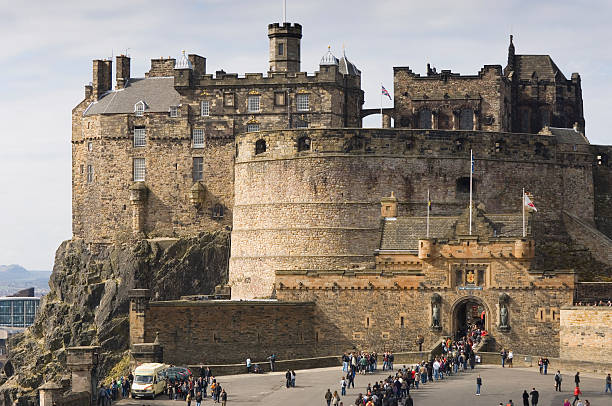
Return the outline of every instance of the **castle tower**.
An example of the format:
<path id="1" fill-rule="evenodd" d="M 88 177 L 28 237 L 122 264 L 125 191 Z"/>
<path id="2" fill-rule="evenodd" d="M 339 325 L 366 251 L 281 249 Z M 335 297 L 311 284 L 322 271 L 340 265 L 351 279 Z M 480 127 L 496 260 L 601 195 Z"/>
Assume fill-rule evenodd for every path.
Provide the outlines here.
<path id="1" fill-rule="evenodd" d="M 270 65 L 269 72 L 300 72 L 300 41 L 302 37 L 302 28 L 300 24 L 296 23 L 292 24 L 286 22 L 281 25 L 278 23 L 268 24 L 268 36 L 270 40 Z"/>

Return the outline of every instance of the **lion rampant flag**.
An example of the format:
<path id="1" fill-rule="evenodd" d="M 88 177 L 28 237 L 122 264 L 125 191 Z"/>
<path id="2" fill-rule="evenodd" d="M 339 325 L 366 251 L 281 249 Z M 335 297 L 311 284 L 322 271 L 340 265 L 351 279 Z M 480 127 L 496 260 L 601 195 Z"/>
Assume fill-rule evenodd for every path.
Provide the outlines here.
<path id="1" fill-rule="evenodd" d="M 534 204 L 526 193 L 524 195 L 524 204 L 525 208 L 530 209 L 536 212 L 537 212 L 537 209 Z"/>

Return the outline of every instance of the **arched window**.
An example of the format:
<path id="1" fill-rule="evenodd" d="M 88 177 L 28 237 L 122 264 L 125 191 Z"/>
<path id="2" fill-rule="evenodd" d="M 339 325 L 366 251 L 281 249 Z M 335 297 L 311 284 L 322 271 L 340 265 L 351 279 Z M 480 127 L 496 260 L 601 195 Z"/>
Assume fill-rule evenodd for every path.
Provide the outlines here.
<path id="1" fill-rule="evenodd" d="M 224 206 L 218 203 L 214 205 L 212 212 L 212 218 L 215 219 L 222 219 L 224 216 Z"/>
<path id="2" fill-rule="evenodd" d="M 419 111 L 419 129 L 431 129 L 432 127 L 432 114 L 431 110 L 427 109 L 423 109 Z"/>
<path id="3" fill-rule="evenodd" d="M 461 109 L 459 119 L 459 129 L 462 130 L 473 130 L 474 127 L 473 123 L 474 113 L 472 109 Z"/>
<path id="4" fill-rule="evenodd" d="M 464 138 L 459 138 L 455 140 L 455 150 L 459 152 L 464 151 L 465 149 L 466 143 L 466 139 Z"/>
<path id="5" fill-rule="evenodd" d="M 260 139 L 256 141 L 255 146 L 255 154 L 257 155 L 266 152 L 266 141 L 262 139 Z"/>
<path id="6" fill-rule="evenodd" d="M 308 136 L 303 136 L 298 139 L 298 144 L 297 149 L 298 147 L 298 152 L 307 151 L 311 149 L 311 140 Z"/>

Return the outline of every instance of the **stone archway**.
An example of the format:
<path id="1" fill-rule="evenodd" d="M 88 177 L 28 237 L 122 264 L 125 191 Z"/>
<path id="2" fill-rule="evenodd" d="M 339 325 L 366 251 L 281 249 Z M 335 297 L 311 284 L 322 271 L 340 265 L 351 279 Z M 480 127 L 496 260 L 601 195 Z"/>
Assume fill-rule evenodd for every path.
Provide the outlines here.
<path id="1" fill-rule="evenodd" d="M 469 324 L 482 324 L 481 319 L 482 313 L 484 310 L 484 329 L 490 331 L 494 315 L 482 298 L 475 296 L 466 296 L 459 299 L 453 304 L 451 314 L 451 333 L 454 338 L 459 331 L 465 331 Z"/>

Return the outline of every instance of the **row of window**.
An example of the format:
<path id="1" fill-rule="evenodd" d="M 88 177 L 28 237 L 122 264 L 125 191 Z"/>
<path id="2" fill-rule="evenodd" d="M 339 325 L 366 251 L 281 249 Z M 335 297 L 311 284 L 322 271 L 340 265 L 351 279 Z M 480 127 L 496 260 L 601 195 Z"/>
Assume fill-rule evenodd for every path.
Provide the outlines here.
<path id="1" fill-rule="evenodd" d="M 249 95 L 247 98 L 247 112 L 252 113 L 259 113 L 261 110 L 261 95 Z M 305 112 L 309 111 L 309 94 L 296 94 L 296 108 L 298 112 Z M 286 96 L 284 92 L 275 92 L 274 103 L 277 106 L 282 106 L 286 104 Z M 206 117 L 210 116 L 210 101 L 201 101 L 200 106 L 200 112 L 201 116 Z M 134 107 L 134 114 L 137 116 L 143 116 L 146 106 L 143 101 L 138 101 Z M 171 106 L 169 110 L 170 117 L 178 117 L 179 113 L 178 106 Z M 233 106 L 233 98 L 230 100 L 224 96 L 224 106 Z"/>
<path id="2" fill-rule="evenodd" d="M 133 181 L 145 181 L 146 175 L 146 163 L 145 158 L 133 158 Z M 192 175 L 193 181 L 199 181 L 203 180 L 203 167 L 204 162 L 203 157 L 193 157 L 193 166 Z M 87 183 L 92 183 L 94 178 L 94 170 L 93 165 L 89 164 L 87 166 Z M 81 165 L 81 174 L 83 174 L 85 166 Z"/>

